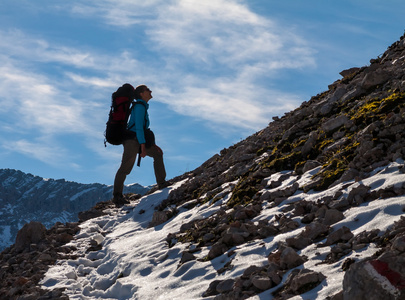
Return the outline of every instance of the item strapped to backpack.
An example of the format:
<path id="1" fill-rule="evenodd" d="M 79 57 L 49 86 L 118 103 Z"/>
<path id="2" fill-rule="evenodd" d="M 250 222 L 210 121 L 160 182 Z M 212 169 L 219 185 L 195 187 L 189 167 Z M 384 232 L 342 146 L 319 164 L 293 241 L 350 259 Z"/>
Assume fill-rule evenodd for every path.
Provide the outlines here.
<path id="1" fill-rule="evenodd" d="M 105 138 L 104 143 L 106 148 L 106 142 L 107 142 L 113 145 L 118 145 L 122 144 L 125 138 L 126 134 L 127 127 L 127 123 L 131 110 L 131 104 L 135 97 L 135 88 L 130 84 L 126 83 L 117 89 L 117 91 L 112 94 L 112 98 L 111 107 L 108 120 L 106 124 Z"/>

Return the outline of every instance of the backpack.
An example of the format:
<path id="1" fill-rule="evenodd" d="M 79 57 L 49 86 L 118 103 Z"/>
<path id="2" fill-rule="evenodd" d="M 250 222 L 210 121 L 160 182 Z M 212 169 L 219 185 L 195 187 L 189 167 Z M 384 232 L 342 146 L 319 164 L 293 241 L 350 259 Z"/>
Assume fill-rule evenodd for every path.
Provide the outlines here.
<path id="1" fill-rule="evenodd" d="M 130 84 L 126 83 L 117 89 L 112 95 L 111 107 L 108 120 L 106 124 L 105 137 L 104 143 L 106 148 L 106 145 L 107 142 L 113 145 L 118 145 L 122 144 L 124 140 L 126 135 L 127 125 L 128 119 L 131 111 L 132 105 L 131 107 L 132 102 L 135 98 L 135 88 Z"/>

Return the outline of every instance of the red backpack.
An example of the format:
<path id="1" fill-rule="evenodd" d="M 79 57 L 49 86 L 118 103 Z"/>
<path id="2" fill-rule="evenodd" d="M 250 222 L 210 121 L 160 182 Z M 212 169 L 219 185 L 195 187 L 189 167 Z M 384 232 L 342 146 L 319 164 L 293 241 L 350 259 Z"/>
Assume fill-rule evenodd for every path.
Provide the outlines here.
<path id="1" fill-rule="evenodd" d="M 126 83 L 117 89 L 117 91 L 112 94 L 112 101 L 111 108 L 109 114 L 109 118 L 106 124 L 105 139 L 104 141 L 105 147 L 107 142 L 113 145 L 118 145 L 122 144 L 124 140 L 126 135 L 127 125 L 128 119 L 131 111 L 132 105 L 131 107 L 132 102 L 135 98 L 135 88 L 130 84 Z"/>

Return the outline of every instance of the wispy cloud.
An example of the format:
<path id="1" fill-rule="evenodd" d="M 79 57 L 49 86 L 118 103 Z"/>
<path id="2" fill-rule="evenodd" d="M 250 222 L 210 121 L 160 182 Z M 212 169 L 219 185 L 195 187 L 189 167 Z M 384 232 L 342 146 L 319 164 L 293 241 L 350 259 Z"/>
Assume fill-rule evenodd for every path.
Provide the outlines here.
<path id="1" fill-rule="evenodd" d="M 203 87 L 187 86 L 183 92 L 163 99 L 170 107 L 179 113 L 201 119 L 208 120 L 207 125 L 214 127 L 223 127 L 226 132 L 227 127 L 252 130 L 256 130 L 270 121 L 273 116 L 279 115 L 294 108 L 296 104 L 299 100 L 296 96 L 274 91 L 264 90 L 262 88 L 252 86 L 245 82 L 237 81 L 232 81 L 228 82 L 224 81 L 213 80 L 208 82 L 208 87 Z M 267 95 L 263 99 L 263 94 Z"/>
<path id="2" fill-rule="evenodd" d="M 226 69 L 238 72 L 249 66 L 260 66 L 255 69 L 263 71 L 266 67 L 267 72 L 282 68 L 298 68 L 303 66 L 314 65 L 313 52 L 310 47 L 305 41 L 282 24 L 278 24 L 249 10 L 247 6 L 235 1 L 220 0 L 216 1 L 207 1 L 197 4 L 193 1 L 178 1 L 159 8 L 156 18 L 151 22 L 146 23 L 148 38 L 152 41 L 151 46 L 161 51 L 179 65 L 183 62 L 199 64 L 201 72 L 208 71 L 216 72 L 221 69 Z"/>
<path id="3" fill-rule="evenodd" d="M 28 70 L 19 69 L 18 66 L 10 64 L 7 66 L 0 67 L 0 102 L 2 107 L 3 113 L 7 114 L 7 118 L 14 117 L 16 127 L 24 128 L 27 130 L 34 130 L 38 135 L 43 134 L 47 135 L 55 133 L 78 132 L 82 132 L 84 125 L 82 115 L 82 111 L 86 104 L 84 104 L 77 100 L 70 98 L 68 94 L 64 91 L 59 89 L 48 77 L 33 73 Z M 13 91 L 12 95 L 9 91 Z"/>
<path id="4" fill-rule="evenodd" d="M 84 2 L 75 1 L 72 11 L 88 18 L 96 14 L 104 18 L 106 23 L 117 26 L 123 26 L 122 21 L 112 22 L 112 20 L 125 20 L 128 26 L 137 24 L 141 17 L 145 38 L 141 43 L 149 48 L 150 56 L 164 64 L 150 64 L 151 60 L 139 58 L 127 51 L 112 55 L 94 50 L 73 48 L 67 45 L 58 45 L 42 38 L 29 37 L 20 31 L 0 31 L 1 38 L 0 47 L 3 53 L 10 53 L 10 57 L 17 57 L 28 64 L 52 62 L 70 67 L 61 74 L 66 84 L 74 88 L 74 84 L 94 88 L 113 89 L 115 85 L 121 83 L 123 70 L 133 70 L 133 80 L 137 79 L 135 70 L 142 70 L 143 82 L 150 81 L 161 89 L 158 100 L 170 102 L 170 107 L 178 113 L 208 120 L 212 123 L 255 129 L 267 123 L 271 115 L 276 115 L 296 105 L 297 97 L 280 92 L 256 83 L 257 79 L 270 78 L 275 75 L 277 70 L 315 66 L 313 51 L 301 38 L 282 26 L 251 11 L 244 3 L 227 0 L 207 1 L 196 4 L 193 0 L 148 2 L 120 0 L 116 1 L 104 0 L 91 3 L 91 8 Z M 5 71 L 0 76 L 9 83 L 22 83 L 29 88 L 21 96 L 23 116 L 31 115 L 35 124 L 48 131 L 52 129 L 65 131 L 84 126 L 80 121 L 83 99 L 71 99 L 67 90 L 57 90 L 51 79 L 40 73 L 19 71 L 17 67 L 13 73 Z M 38 112 L 45 106 L 51 108 L 54 113 L 45 118 Z M 200 70 L 194 76 L 187 72 L 189 68 Z M 65 98 L 63 102 L 54 101 L 61 96 Z"/>
<path id="5" fill-rule="evenodd" d="M 269 81 L 281 71 L 289 69 L 298 69 L 315 67 L 314 50 L 298 35 L 282 24 L 278 24 L 253 12 L 242 2 L 220 0 L 202 2 L 197 5 L 192 1 L 176 1 L 159 8 L 155 19 L 145 24 L 147 36 L 154 51 L 162 56 L 166 64 L 164 70 L 158 73 L 168 78 L 166 84 L 172 85 L 166 93 L 166 101 L 178 113 L 208 120 L 212 124 L 218 124 L 241 128 L 258 129 L 268 123 L 272 116 L 280 114 L 295 107 L 300 101 L 297 96 L 263 85 L 264 78 Z M 196 76 L 187 72 L 191 68 Z"/>
<path id="6" fill-rule="evenodd" d="M 87 0 L 85 1 L 76 1 L 72 6 L 71 2 L 61 6 L 61 10 L 71 10 L 72 13 L 87 18 L 97 16 L 101 16 L 104 20 L 104 22 L 110 25 L 122 27 L 128 27 L 145 22 L 145 17 L 153 14 L 157 7 L 164 6 L 171 1 L 161 0 L 150 0 L 146 1 L 142 0 L 104 0 L 100 1 L 96 0 Z"/>
<path id="7" fill-rule="evenodd" d="M 3 149 L 10 151 L 17 152 L 40 161 L 46 164 L 51 165 L 57 167 L 61 167 L 61 166 L 78 169 L 79 167 L 77 164 L 73 163 L 69 154 L 64 148 L 60 147 L 54 145 L 54 147 L 49 147 L 47 142 L 46 144 L 42 141 L 35 141 L 23 139 L 13 141 L 9 141 L 8 143 L 3 144 Z"/>
<path id="8" fill-rule="evenodd" d="M 128 39 L 123 47 L 115 50 L 98 48 L 61 39 L 56 42 L 45 34 L 25 32 L 21 29 L 0 30 L 0 115 L 19 119 L 15 126 L 20 130 L 31 130 L 41 141 L 48 135 L 80 134 L 88 140 L 86 147 L 98 147 L 96 139 L 104 129 L 111 92 L 124 81 L 150 84 L 154 90 L 155 101 L 167 103 L 169 109 L 179 114 L 193 117 L 214 128 L 220 127 L 224 132 L 237 129 L 250 131 L 259 129 L 267 124 L 271 118 L 295 107 L 300 100 L 295 95 L 279 91 L 266 83 L 283 70 L 310 67 L 315 65 L 312 49 L 301 37 L 288 28 L 250 10 L 247 2 L 241 1 L 222 0 L 197 2 L 189 0 L 167 1 L 144 1 L 112 0 L 78 1 L 61 3 L 42 9 L 70 11 L 70 18 L 83 18 L 96 22 L 101 22 L 120 32 L 120 36 L 131 35 L 134 30 L 137 36 Z M 41 144 L 18 137 L 9 145 L 29 147 L 24 153 L 45 162 L 54 147 L 50 141 Z M 3 130 L 8 132 L 13 128 L 4 126 Z M 13 90 L 13 102 L 8 101 Z M 93 153 L 101 153 L 94 148 Z"/>

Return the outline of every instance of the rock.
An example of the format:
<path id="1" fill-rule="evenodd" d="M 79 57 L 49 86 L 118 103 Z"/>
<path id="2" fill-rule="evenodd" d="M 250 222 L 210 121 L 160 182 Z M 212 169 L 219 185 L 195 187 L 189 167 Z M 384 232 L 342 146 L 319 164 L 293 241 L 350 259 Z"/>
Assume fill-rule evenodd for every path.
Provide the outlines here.
<path id="1" fill-rule="evenodd" d="M 17 234 L 15 245 L 16 251 L 20 252 L 27 248 L 32 244 L 34 244 L 38 243 L 44 239 L 46 234 L 46 229 L 44 225 L 38 222 L 32 221 L 29 223 L 24 225 Z"/>
<path id="2" fill-rule="evenodd" d="M 277 285 L 281 283 L 283 274 L 282 271 L 276 270 L 269 270 L 268 272 L 268 276 L 272 281 L 275 284 L 273 285 Z"/>
<path id="3" fill-rule="evenodd" d="M 358 184 L 360 185 L 355 188 L 354 188 L 350 191 L 348 196 L 347 199 L 350 204 L 355 204 L 357 205 L 363 203 L 366 196 L 369 193 L 370 189 L 371 188 L 362 184 Z"/>
<path id="4" fill-rule="evenodd" d="M 180 264 L 182 264 L 189 261 L 195 260 L 197 258 L 191 253 L 187 252 L 183 252 L 180 262 Z"/>
<path id="5" fill-rule="evenodd" d="M 344 226 L 342 227 L 328 235 L 325 245 L 331 245 L 336 243 L 339 241 L 348 241 L 354 236 L 353 234 L 348 227 Z"/>
<path id="6" fill-rule="evenodd" d="M 153 213 L 152 220 L 149 225 L 149 227 L 152 227 L 157 226 L 165 222 L 169 219 L 168 213 L 165 211 L 156 211 Z"/>
<path id="7" fill-rule="evenodd" d="M 221 255 L 227 251 L 228 249 L 228 247 L 224 244 L 222 242 L 218 242 L 213 245 L 212 246 L 208 254 L 208 259 L 213 259 Z"/>
<path id="8" fill-rule="evenodd" d="M 312 243 L 312 240 L 310 238 L 298 236 L 294 236 L 296 237 L 287 238 L 286 241 L 287 245 L 289 246 L 297 249 L 300 250 L 305 248 Z"/>
<path id="9" fill-rule="evenodd" d="M 45 261 L 43 262 L 51 261 L 53 260 L 52 256 L 46 253 L 42 253 L 38 258 L 39 261 Z"/>
<path id="10" fill-rule="evenodd" d="M 343 114 L 344 115 L 340 115 L 334 118 L 329 120 L 322 124 L 322 129 L 327 132 L 332 131 L 342 126 L 350 126 L 352 122 L 351 122 L 347 116 Z"/>
<path id="11" fill-rule="evenodd" d="M 365 75 L 361 83 L 361 87 L 366 90 L 371 88 L 375 86 L 386 82 L 392 76 L 390 73 L 385 71 L 381 69 L 378 69 L 373 72 L 371 72 Z"/>
<path id="12" fill-rule="evenodd" d="M 304 263 L 305 261 L 302 257 L 297 254 L 291 247 L 286 247 L 282 252 L 280 258 L 280 266 L 284 269 L 290 269 L 298 266 Z"/>
<path id="13" fill-rule="evenodd" d="M 242 278 L 248 278 L 254 273 L 256 273 L 263 269 L 262 268 L 254 265 L 250 266 L 244 271 L 244 272 L 242 276 Z"/>
<path id="14" fill-rule="evenodd" d="M 308 238 L 312 240 L 313 240 L 324 234 L 326 234 L 329 230 L 329 226 L 317 222 L 313 222 L 305 227 L 304 231 L 301 234 L 301 236 Z"/>
<path id="15" fill-rule="evenodd" d="M 271 225 L 266 225 L 268 226 L 264 226 L 258 229 L 258 232 L 261 238 L 265 238 L 267 237 L 276 235 L 278 232 L 277 228 L 276 227 Z"/>
<path id="16" fill-rule="evenodd" d="M 240 210 L 236 212 L 234 218 L 236 220 L 244 220 L 248 218 L 246 212 L 244 210 Z"/>
<path id="17" fill-rule="evenodd" d="M 316 144 L 318 139 L 319 133 L 315 131 L 312 131 L 309 135 L 309 137 L 307 141 L 305 143 L 301 150 L 303 154 L 304 155 L 308 155 L 313 149 Z"/>
<path id="18" fill-rule="evenodd" d="M 210 232 L 208 233 L 207 233 L 203 236 L 203 240 L 204 242 L 208 242 L 214 239 L 215 238 L 215 234 L 214 234 Z"/>
<path id="19" fill-rule="evenodd" d="M 330 300 L 344 300 L 343 297 L 343 291 L 341 291 L 331 297 Z"/>
<path id="20" fill-rule="evenodd" d="M 219 283 L 216 287 L 216 291 L 219 293 L 225 293 L 231 291 L 235 283 L 235 280 L 233 279 L 228 279 Z"/>
<path id="21" fill-rule="evenodd" d="M 308 224 L 312 222 L 315 218 L 315 213 L 309 213 L 305 215 L 304 215 L 302 219 L 301 218 L 301 223 L 306 224 Z"/>
<path id="22" fill-rule="evenodd" d="M 216 289 L 218 285 L 221 281 L 222 280 L 213 280 L 209 285 L 208 289 L 204 292 L 202 296 L 205 297 L 207 297 L 219 294 Z"/>
<path id="23" fill-rule="evenodd" d="M 93 207 L 89 210 L 83 212 L 79 212 L 78 214 L 79 222 L 84 222 L 90 219 L 99 217 L 105 214 L 102 211 L 97 209 Z"/>
<path id="24" fill-rule="evenodd" d="M 405 232 L 404 234 L 397 236 L 394 240 L 392 245 L 392 249 L 401 252 L 405 252 Z"/>
<path id="25" fill-rule="evenodd" d="M 290 289 L 296 294 L 301 294 L 311 289 L 320 283 L 326 278 L 323 274 L 306 269 L 303 269 L 299 271 L 299 272 L 292 280 L 290 284 Z M 354 299 L 356 298 L 352 298 L 350 299 Z"/>
<path id="26" fill-rule="evenodd" d="M 257 288 L 264 291 L 265 290 L 270 289 L 272 286 L 272 280 L 269 278 L 268 277 L 254 276 L 252 279 L 252 284 Z"/>
<path id="27" fill-rule="evenodd" d="M 64 243 L 77 232 L 79 228 L 77 223 L 58 223 L 47 231 L 41 223 L 35 222 L 31 222 L 23 227 L 20 231 L 17 238 L 19 249 L 15 246 L 5 249 L 0 255 L 1 262 L 0 273 L 0 299 L 23 299 L 27 300 L 36 299 L 56 299 L 67 300 L 68 298 L 61 289 L 55 289 L 51 291 L 41 290 L 39 282 L 48 269 L 49 265 L 53 265 L 57 259 L 61 259 L 72 258 L 68 255 L 75 247 L 65 247 Z M 73 274 L 69 274 L 72 278 L 74 278 Z"/>
<path id="28" fill-rule="evenodd" d="M 323 222 L 324 225 L 331 225 L 336 223 L 344 219 L 344 214 L 340 211 L 336 209 L 328 209 L 325 213 L 324 219 Z"/>
<path id="29" fill-rule="evenodd" d="M 247 230 L 243 228 L 239 228 L 231 226 L 224 232 L 222 236 L 223 238 L 223 242 L 229 246 L 238 245 L 242 244 L 250 235 L 250 234 Z"/>
<path id="30" fill-rule="evenodd" d="M 315 160 L 308 160 L 305 164 L 303 168 L 303 173 L 307 173 L 306 172 L 315 168 L 321 166 L 321 163 Z M 307 150 L 306 152 L 308 152 Z"/>
<path id="31" fill-rule="evenodd" d="M 353 68 L 346 69 L 342 71 L 339 74 L 343 77 L 347 77 L 345 76 L 351 75 L 359 71 L 361 69 L 357 67 L 353 67 Z"/>
<path id="32" fill-rule="evenodd" d="M 377 259 L 378 260 L 368 260 L 355 263 L 351 265 L 349 269 L 345 274 L 343 282 L 343 299 L 376 299 L 393 300 L 404 299 L 405 295 L 405 278 L 399 273 L 391 269 L 388 263 Z"/>

